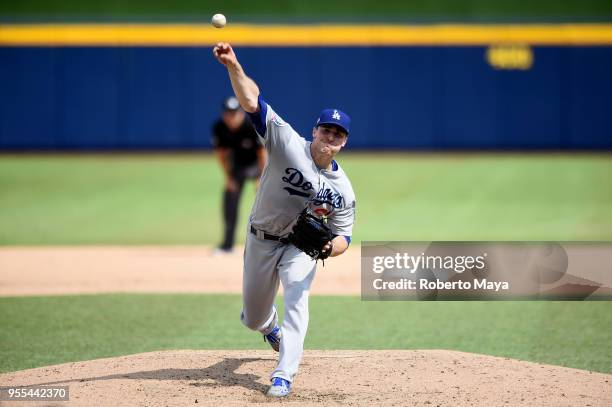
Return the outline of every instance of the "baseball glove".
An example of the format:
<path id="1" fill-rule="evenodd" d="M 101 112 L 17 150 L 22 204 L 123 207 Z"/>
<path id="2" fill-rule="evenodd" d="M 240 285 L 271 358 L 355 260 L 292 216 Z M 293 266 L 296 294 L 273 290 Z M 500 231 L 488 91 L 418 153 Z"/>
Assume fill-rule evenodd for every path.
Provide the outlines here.
<path id="1" fill-rule="evenodd" d="M 312 214 L 305 208 L 299 216 L 297 221 L 287 239 L 291 243 L 299 249 L 307 254 L 317 261 L 318 259 L 325 260 L 331 253 L 331 248 L 324 252 L 323 247 L 332 240 L 333 236 L 329 227 L 327 226 L 325 218 L 320 218 Z"/>

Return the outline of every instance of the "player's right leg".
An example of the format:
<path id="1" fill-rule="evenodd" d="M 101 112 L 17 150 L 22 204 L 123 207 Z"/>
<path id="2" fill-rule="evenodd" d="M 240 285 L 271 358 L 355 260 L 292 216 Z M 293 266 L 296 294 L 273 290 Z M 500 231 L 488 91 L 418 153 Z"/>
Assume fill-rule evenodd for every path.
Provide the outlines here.
<path id="1" fill-rule="evenodd" d="M 282 282 L 284 290 L 284 318 L 281 330 L 282 338 L 278 365 L 270 377 L 279 377 L 291 382 L 297 373 L 303 350 L 303 346 L 309 319 L 308 299 L 311 285 L 316 272 L 316 262 L 307 255 L 292 245 L 287 245 L 279 265 L 279 277 Z"/>
<path id="2" fill-rule="evenodd" d="M 247 231 L 247 236 L 244 255 L 243 284 L 243 307 L 241 315 L 241 322 L 250 329 L 266 334 L 274 327 L 277 318 L 274 306 L 274 300 L 279 287 L 279 280 L 277 268 L 279 260 L 283 252 L 283 244 L 268 240 L 260 239 Z"/>

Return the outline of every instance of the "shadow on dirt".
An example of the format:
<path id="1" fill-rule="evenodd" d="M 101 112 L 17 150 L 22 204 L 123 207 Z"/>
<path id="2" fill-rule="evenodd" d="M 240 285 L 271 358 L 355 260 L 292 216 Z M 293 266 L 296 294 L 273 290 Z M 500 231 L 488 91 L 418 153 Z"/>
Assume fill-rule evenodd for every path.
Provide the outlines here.
<path id="1" fill-rule="evenodd" d="M 225 358 L 224 360 L 213 365 L 199 369 L 163 369 L 137 372 L 125 374 L 116 374 L 104 376 L 81 378 L 77 378 L 65 380 L 41 383 L 35 384 L 45 386 L 76 382 L 89 382 L 105 380 L 123 379 L 142 380 L 185 380 L 190 381 L 190 385 L 198 387 L 211 387 L 240 386 L 247 389 L 261 392 L 265 392 L 268 386 L 258 382 L 259 376 L 247 373 L 236 373 L 235 371 L 242 365 L 246 363 L 262 361 L 267 359 L 255 358 Z"/>

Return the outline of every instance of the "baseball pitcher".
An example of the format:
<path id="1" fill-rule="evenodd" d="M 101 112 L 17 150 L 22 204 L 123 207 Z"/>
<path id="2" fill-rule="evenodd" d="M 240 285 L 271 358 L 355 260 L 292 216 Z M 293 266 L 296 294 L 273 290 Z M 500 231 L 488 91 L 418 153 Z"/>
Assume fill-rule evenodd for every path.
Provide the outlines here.
<path id="1" fill-rule="evenodd" d="M 346 251 L 350 243 L 355 213 L 355 196 L 348 177 L 334 158 L 347 143 L 351 118 L 339 109 L 326 109 L 322 111 L 312 131 L 312 142 L 305 140 L 264 101 L 255 82 L 245 74 L 230 44 L 220 43 L 213 48 L 214 57 L 227 68 L 233 90 L 242 107 L 249 115 L 268 153 L 268 162 L 263 172 L 250 217 L 244 255 L 242 323 L 249 328 L 260 332 L 275 351 L 280 351 L 278 365 L 271 375 L 271 385 L 267 394 L 274 397 L 288 396 L 302 356 L 309 316 L 308 303 L 309 290 L 315 274 L 317 261 L 340 255 Z M 274 302 L 279 286 L 279 282 L 283 284 L 285 309 L 283 322 L 280 328 Z"/>

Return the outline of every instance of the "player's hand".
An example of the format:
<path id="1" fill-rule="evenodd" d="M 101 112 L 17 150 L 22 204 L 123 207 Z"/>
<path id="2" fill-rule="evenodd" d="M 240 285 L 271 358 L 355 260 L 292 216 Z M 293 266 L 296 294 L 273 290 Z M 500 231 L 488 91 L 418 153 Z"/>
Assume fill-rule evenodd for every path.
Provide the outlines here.
<path id="1" fill-rule="evenodd" d="M 226 180 L 225 189 L 230 192 L 235 192 L 238 190 L 238 186 L 235 180 L 231 178 L 227 178 Z"/>
<path id="2" fill-rule="evenodd" d="M 227 66 L 228 64 L 233 65 L 237 64 L 237 58 L 230 44 L 223 42 L 219 42 L 213 49 L 213 55 L 222 65 Z"/>

